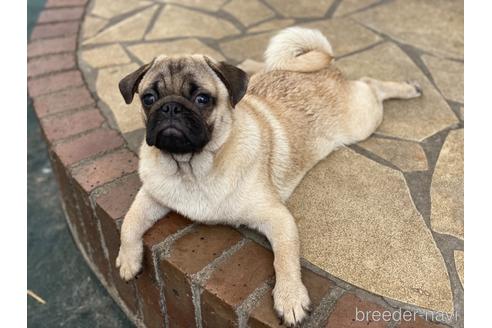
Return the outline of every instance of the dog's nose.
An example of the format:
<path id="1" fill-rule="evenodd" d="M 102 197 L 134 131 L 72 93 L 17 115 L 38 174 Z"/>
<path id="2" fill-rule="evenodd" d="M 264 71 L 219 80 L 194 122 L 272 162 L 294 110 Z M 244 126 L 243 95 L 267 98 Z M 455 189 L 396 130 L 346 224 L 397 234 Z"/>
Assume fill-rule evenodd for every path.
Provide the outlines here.
<path id="1" fill-rule="evenodd" d="M 181 112 L 182 110 L 182 106 L 180 103 L 176 102 L 171 102 L 164 104 L 164 106 L 162 108 L 163 112 L 169 115 L 175 115 Z"/>

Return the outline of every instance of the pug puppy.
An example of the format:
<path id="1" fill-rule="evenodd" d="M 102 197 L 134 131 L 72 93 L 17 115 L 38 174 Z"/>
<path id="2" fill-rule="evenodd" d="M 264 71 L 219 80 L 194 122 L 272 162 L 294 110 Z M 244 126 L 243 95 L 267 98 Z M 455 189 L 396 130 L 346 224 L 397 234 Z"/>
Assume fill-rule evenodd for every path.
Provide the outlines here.
<path id="1" fill-rule="evenodd" d="M 288 326 L 302 322 L 310 311 L 310 300 L 306 288 L 301 281 L 300 254 L 300 243 L 295 219 L 284 204 L 306 173 L 318 162 L 339 146 L 357 142 L 369 137 L 383 120 L 383 101 L 390 98 L 411 98 L 420 96 L 421 90 L 417 83 L 384 82 L 369 78 L 353 81 L 346 80 L 332 64 L 333 52 L 328 40 L 317 30 L 294 27 L 282 31 L 271 40 L 265 54 L 263 69 L 248 80 L 247 74 L 239 68 L 202 55 L 160 56 L 122 79 L 119 85 L 122 96 L 128 105 L 138 93 L 146 126 L 146 137 L 140 149 L 139 174 L 143 184 L 125 218 L 121 228 L 121 246 L 116 263 L 124 280 L 132 279 L 141 268 L 143 250 L 142 237 L 151 226 L 170 211 L 175 211 L 197 222 L 208 224 L 222 223 L 234 226 L 245 225 L 265 235 L 269 241 L 273 250 L 276 281 L 273 293 L 274 309 Z"/>

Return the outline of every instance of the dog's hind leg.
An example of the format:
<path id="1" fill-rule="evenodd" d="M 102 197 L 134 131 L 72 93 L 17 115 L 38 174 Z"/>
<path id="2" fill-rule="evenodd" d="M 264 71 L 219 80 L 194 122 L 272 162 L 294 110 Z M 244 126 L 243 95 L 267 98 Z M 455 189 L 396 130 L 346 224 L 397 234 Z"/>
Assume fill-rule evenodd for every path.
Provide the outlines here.
<path id="1" fill-rule="evenodd" d="M 341 138 L 341 143 L 345 144 L 349 144 L 363 140 L 370 136 L 377 128 L 383 120 L 383 101 L 392 98 L 408 99 L 420 96 L 422 93 L 420 86 L 417 82 L 402 82 L 382 81 L 366 77 L 356 81 L 350 81 L 350 94 L 348 98 L 347 113 L 348 120 L 345 126 L 345 132 Z"/>
<path id="2" fill-rule="evenodd" d="M 366 77 L 360 79 L 369 85 L 373 90 L 376 94 L 379 100 L 382 101 L 389 99 L 395 98 L 404 99 L 409 99 L 413 98 L 418 97 L 422 94 L 422 90 L 419 83 L 415 81 L 401 82 L 386 81 L 382 81 Z"/>

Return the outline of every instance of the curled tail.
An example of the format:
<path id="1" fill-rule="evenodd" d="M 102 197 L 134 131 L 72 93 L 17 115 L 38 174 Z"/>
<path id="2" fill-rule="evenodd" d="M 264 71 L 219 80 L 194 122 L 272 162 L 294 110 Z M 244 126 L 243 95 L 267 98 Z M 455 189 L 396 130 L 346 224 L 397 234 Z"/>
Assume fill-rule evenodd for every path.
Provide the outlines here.
<path id="1" fill-rule="evenodd" d="M 330 64 L 334 57 L 332 48 L 329 42 L 323 34 L 318 30 L 296 27 L 291 27 L 281 31 L 271 39 L 269 44 L 265 53 L 265 67 L 267 71 L 274 70 L 285 70 L 303 72 L 311 72 L 319 70 Z"/>

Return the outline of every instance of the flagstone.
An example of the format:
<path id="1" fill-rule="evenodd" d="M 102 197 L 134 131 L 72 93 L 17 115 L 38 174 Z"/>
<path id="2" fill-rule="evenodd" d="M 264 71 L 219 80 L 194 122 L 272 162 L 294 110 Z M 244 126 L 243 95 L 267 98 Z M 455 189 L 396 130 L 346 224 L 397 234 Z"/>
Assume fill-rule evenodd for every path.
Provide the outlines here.
<path id="1" fill-rule="evenodd" d="M 379 0 L 343 0 L 337 8 L 335 12 L 334 17 L 343 16 L 348 14 L 362 9 L 379 2 Z"/>
<path id="2" fill-rule="evenodd" d="M 464 252 L 462 251 L 454 251 L 455 266 L 462 285 L 464 288 Z"/>
<path id="3" fill-rule="evenodd" d="M 347 148 L 342 148 L 332 154 L 313 168 L 303 180 L 288 202 L 288 206 L 297 220 L 301 239 L 302 256 L 312 264 L 343 280 L 379 295 L 425 308 L 448 313 L 453 313 L 453 299 L 447 270 L 440 252 L 435 243 L 431 233 L 413 204 L 402 173 L 379 164 Z"/>
<path id="4" fill-rule="evenodd" d="M 326 13 L 332 4 L 333 4 L 334 0 L 303 1 L 301 6 L 299 0 L 266 0 L 278 13 L 286 17 L 323 17 Z"/>
<path id="5" fill-rule="evenodd" d="M 95 84 L 99 98 L 106 104 L 113 114 L 120 131 L 124 133 L 135 130 L 144 126 L 141 114 L 141 106 L 139 101 L 136 98 L 131 105 L 127 105 L 124 101 L 119 91 L 118 86 L 119 81 L 128 74 L 140 67 L 136 64 L 132 63 L 128 65 L 116 66 L 105 68 L 99 70 Z"/>
<path id="6" fill-rule="evenodd" d="M 141 62 L 145 63 L 149 62 L 158 55 L 164 54 L 168 55 L 187 54 L 203 54 L 211 57 L 217 60 L 224 60 L 224 57 L 217 51 L 207 46 L 197 39 L 187 39 L 181 40 L 167 42 L 144 43 L 126 47 L 128 50 L 138 58 Z"/>
<path id="7" fill-rule="evenodd" d="M 139 152 L 140 147 L 144 139 L 145 135 L 145 128 L 140 128 L 123 134 L 124 138 L 128 144 L 128 147 L 134 152 L 138 154 Z"/>
<path id="8" fill-rule="evenodd" d="M 91 14 L 104 18 L 110 19 L 114 17 L 120 16 L 124 14 L 149 5 L 153 3 L 149 1 L 135 0 L 116 1 L 112 0 L 94 0 L 92 9 Z"/>
<path id="9" fill-rule="evenodd" d="M 423 92 L 421 97 L 408 100 L 393 100 L 385 101 L 383 122 L 377 130 L 381 134 L 416 141 L 420 141 L 458 122 L 458 120 L 446 102 L 421 71 L 401 49 L 392 43 L 384 43 L 364 52 L 340 59 L 335 63 L 349 78 L 356 79 L 367 76 L 382 80 L 392 80 L 397 81 L 416 80 L 421 84 Z"/>
<path id="10" fill-rule="evenodd" d="M 464 64 L 460 62 L 449 60 L 423 54 L 422 59 L 431 73 L 434 80 L 444 97 L 450 100 L 463 103 L 464 101 L 463 95 L 464 91 Z"/>
<path id="11" fill-rule="evenodd" d="M 250 28 L 247 33 L 258 32 L 264 32 L 274 30 L 279 30 L 286 27 L 293 26 L 295 22 L 295 20 L 291 19 L 276 19 L 263 23 L 260 24 Z"/>
<path id="12" fill-rule="evenodd" d="M 263 55 L 270 39 L 275 33 L 271 32 L 266 32 L 264 33 L 237 38 L 230 41 L 220 43 L 220 47 L 225 56 L 229 58 L 233 59 L 237 61 L 242 61 L 246 59 L 251 59 L 259 61 L 264 61 Z"/>
<path id="13" fill-rule="evenodd" d="M 241 69 L 250 75 L 252 75 L 258 72 L 263 69 L 264 69 L 264 63 L 249 59 L 247 59 L 240 64 L 236 66 Z"/>
<path id="14" fill-rule="evenodd" d="M 178 4 L 181 5 L 191 7 L 203 9 L 210 11 L 218 11 L 227 0 L 158 0 L 158 1 L 166 3 Z"/>
<path id="15" fill-rule="evenodd" d="M 91 44 L 110 43 L 125 41 L 141 40 L 152 17 L 158 6 L 153 6 L 140 12 L 104 30 L 95 36 L 82 42 L 85 45 Z"/>
<path id="16" fill-rule="evenodd" d="M 336 57 L 344 55 L 367 47 L 375 43 L 382 41 L 381 37 L 356 23 L 352 20 L 348 18 L 340 18 L 338 19 L 322 20 L 300 25 L 303 27 L 317 29 L 319 30 L 327 37 L 331 44 Z"/>
<path id="17" fill-rule="evenodd" d="M 448 135 L 439 155 L 434 172 L 431 187 L 431 198 L 432 202 L 431 209 L 431 226 L 434 231 L 444 234 L 448 234 L 456 237 L 462 239 L 464 238 L 464 148 L 464 136 L 463 129 L 451 131 Z"/>
<path id="18" fill-rule="evenodd" d="M 233 0 L 224 6 L 223 10 L 230 13 L 244 25 L 249 26 L 253 24 L 267 19 L 274 16 L 276 14 L 258 0 L 250 0 L 246 1 L 242 0 Z"/>
<path id="19" fill-rule="evenodd" d="M 115 65 L 126 64 L 130 63 L 131 61 L 122 47 L 118 43 L 113 45 L 99 47 L 94 49 L 81 51 L 80 55 L 84 62 L 94 68 L 98 68 L 102 67 Z"/>
<path id="20" fill-rule="evenodd" d="M 189 9 L 184 8 L 172 5 L 167 5 L 157 19 L 153 27 L 144 39 L 151 40 L 178 37 L 195 36 L 202 37 L 206 37 L 218 39 L 228 36 L 238 34 L 239 30 L 231 23 L 223 19 Z"/>
<path id="21" fill-rule="evenodd" d="M 463 1 L 435 0 L 430 1 L 426 0 L 397 0 L 382 6 L 376 7 L 352 16 L 359 21 L 404 43 L 410 44 L 427 51 L 444 56 L 456 58 L 463 58 L 464 52 L 464 6 Z"/>
<path id="22" fill-rule="evenodd" d="M 374 136 L 358 144 L 361 147 L 392 163 L 403 171 L 424 171 L 428 169 L 427 159 L 425 153 L 420 145 L 414 142 L 390 139 L 374 137 Z"/>
<path id="23" fill-rule="evenodd" d="M 101 30 L 105 27 L 104 26 L 108 23 L 108 20 L 92 16 L 85 16 L 85 17 L 81 31 L 82 31 L 82 37 L 84 40 L 95 35 Z"/>

